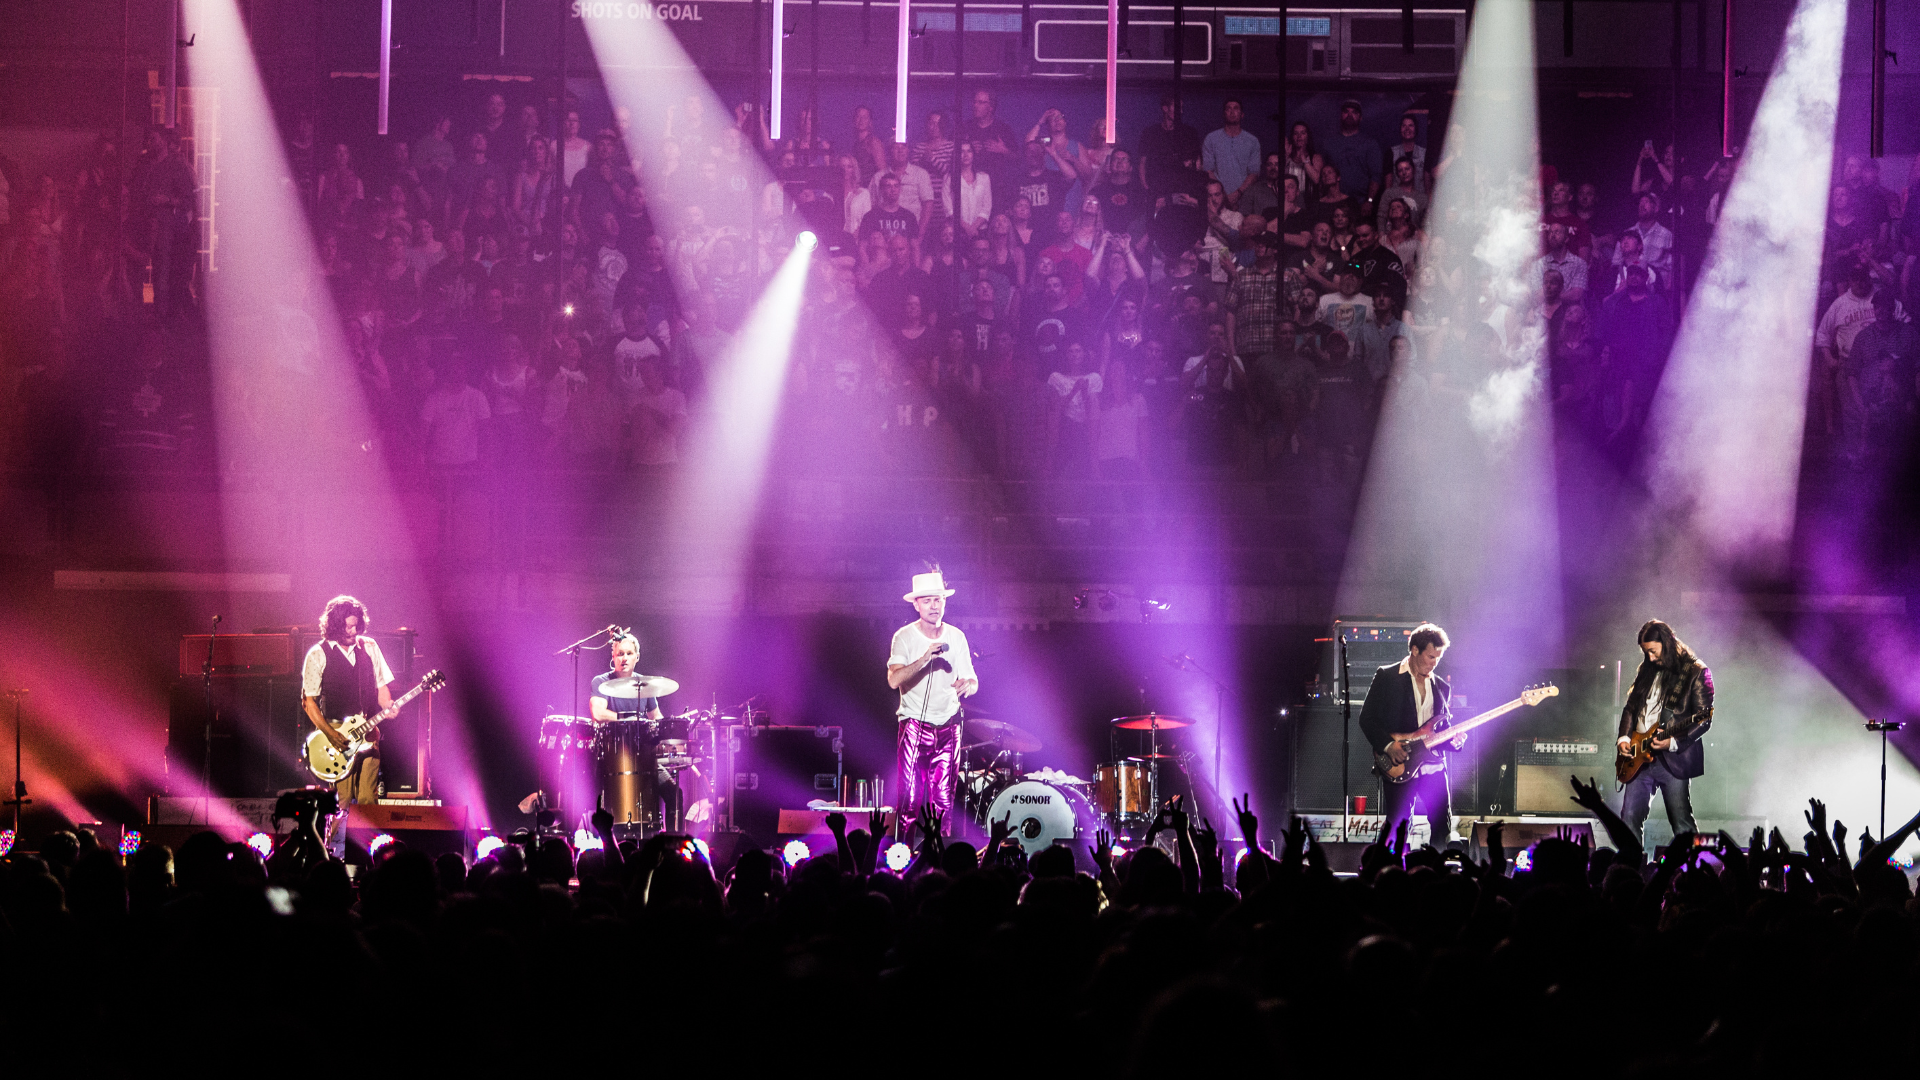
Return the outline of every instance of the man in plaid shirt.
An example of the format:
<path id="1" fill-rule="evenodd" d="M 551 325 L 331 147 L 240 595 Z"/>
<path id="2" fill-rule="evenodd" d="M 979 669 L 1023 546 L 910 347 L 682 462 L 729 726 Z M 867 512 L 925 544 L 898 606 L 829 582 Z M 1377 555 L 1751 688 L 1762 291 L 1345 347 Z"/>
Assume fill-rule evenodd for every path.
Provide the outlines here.
<path id="1" fill-rule="evenodd" d="M 1248 363 L 1277 351 L 1278 291 L 1280 282 L 1276 245 L 1270 242 L 1278 237 L 1270 232 L 1258 238 L 1258 255 L 1252 267 L 1238 271 L 1228 290 L 1225 306 L 1227 312 L 1229 333 L 1237 354 Z"/>

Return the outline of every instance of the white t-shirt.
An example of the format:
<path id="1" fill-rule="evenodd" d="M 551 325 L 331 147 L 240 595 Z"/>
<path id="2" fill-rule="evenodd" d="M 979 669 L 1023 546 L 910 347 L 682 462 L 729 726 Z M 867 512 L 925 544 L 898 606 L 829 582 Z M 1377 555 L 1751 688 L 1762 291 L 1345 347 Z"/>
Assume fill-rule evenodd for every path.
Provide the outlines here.
<path id="1" fill-rule="evenodd" d="M 1637 725 L 1638 732 L 1646 732 L 1655 727 L 1661 715 L 1663 702 L 1662 687 L 1662 675 L 1656 674 L 1650 683 L 1644 705 L 1643 714 Z"/>
<path id="2" fill-rule="evenodd" d="M 671 464 L 677 462 L 677 438 L 669 422 L 687 416 L 687 407 L 684 395 L 678 390 L 664 386 L 656 393 L 641 392 L 631 412 L 635 465 Z M 655 414 L 665 414 L 663 419 Z"/>
<path id="3" fill-rule="evenodd" d="M 389 685 L 394 681 L 394 676 L 375 640 L 364 635 L 357 638 L 354 644 L 341 649 L 348 662 L 357 666 L 362 654 L 373 663 L 374 685 L 378 687 Z M 302 693 L 304 697 L 319 699 L 321 692 L 321 679 L 328 657 L 322 641 L 313 645 L 305 656 L 302 674 Z"/>
<path id="4" fill-rule="evenodd" d="M 939 638 L 929 638 L 920 628 L 917 620 L 895 632 L 892 639 L 888 666 L 909 665 L 917 661 L 935 640 L 948 644 L 947 651 L 928 664 L 917 681 L 901 690 L 897 716 L 903 719 L 919 719 L 936 726 L 945 724 L 958 712 L 961 702 L 954 688 L 955 681 L 964 678 L 977 679 L 967 638 L 959 628 L 949 623 L 943 623 Z"/>
<path id="5" fill-rule="evenodd" d="M 1100 373 L 1086 373 L 1076 376 L 1055 372 L 1049 375 L 1047 385 L 1065 401 L 1064 410 L 1066 418 L 1073 423 L 1082 424 L 1088 420 L 1089 406 L 1094 396 L 1103 392 L 1103 381 Z M 1075 394 L 1076 383 L 1085 383 L 1083 392 Z"/>
<path id="6" fill-rule="evenodd" d="M 470 386 L 460 386 L 457 391 L 436 388 L 426 399 L 422 407 L 422 421 L 427 427 L 425 455 L 428 464 L 439 466 L 465 465 L 477 461 L 479 456 L 479 422 L 490 418 L 491 411 L 484 393 Z"/>
<path id="7" fill-rule="evenodd" d="M 858 188 L 846 196 L 843 211 L 844 218 L 843 225 L 846 232 L 851 235 L 858 235 L 860 226 L 868 212 L 872 210 L 875 204 L 871 192 L 864 188 Z"/>
<path id="8" fill-rule="evenodd" d="M 637 339 L 623 336 L 615 345 L 613 350 L 614 370 L 626 404 L 630 407 L 640 402 L 646 395 L 645 383 L 640 370 L 642 360 L 661 357 L 663 352 L 653 339 L 648 337 Z"/>

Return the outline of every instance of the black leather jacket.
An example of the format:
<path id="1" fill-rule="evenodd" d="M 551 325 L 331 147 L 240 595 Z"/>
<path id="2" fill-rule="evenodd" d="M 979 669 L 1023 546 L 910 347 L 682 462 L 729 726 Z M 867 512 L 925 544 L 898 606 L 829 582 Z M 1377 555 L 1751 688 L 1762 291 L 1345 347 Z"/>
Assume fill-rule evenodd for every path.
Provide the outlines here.
<path id="1" fill-rule="evenodd" d="M 1674 740 L 1672 748 L 1661 753 L 1660 759 L 1676 775 L 1690 779 L 1704 774 L 1703 740 L 1713 721 L 1715 693 L 1710 671 L 1697 657 L 1690 657 L 1677 672 L 1662 672 L 1660 719 L 1666 724 Z M 1644 662 L 1620 717 L 1616 737 L 1625 737 L 1634 731 L 1645 710 L 1646 687 L 1652 676 L 1644 678 L 1647 666 Z"/>

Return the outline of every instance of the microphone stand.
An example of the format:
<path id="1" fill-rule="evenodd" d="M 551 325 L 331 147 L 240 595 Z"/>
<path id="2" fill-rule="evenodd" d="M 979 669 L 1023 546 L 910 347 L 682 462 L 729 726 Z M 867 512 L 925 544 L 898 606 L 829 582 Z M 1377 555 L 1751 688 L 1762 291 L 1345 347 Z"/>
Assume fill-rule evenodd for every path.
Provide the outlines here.
<path id="1" fill-rule="evenodd" d="M 1891 732 L 1902 730 L 1905 725 L 1904 721 L 1875 720 L 1865 723 L 1866 730 L 1880 733 L 1882 737 L 1882 757 L 1880 765 L 1880 774 L 1879 837 L 1884 839 L 1886 831 L 1885 813 L 1887 778 L 1888 743 Z"/>
<path id="2" fill-rule="evenodd" d="M 1352 804 L 1350 788 L 1351 695 L 1347 632 L 1344 627 L 1336 627 L 1338 656 L 1340 668 L 1339 682 L 1342 722 L 1342 843 L 1350 842 L 1350 819 Z"/>
<path id="3" fill-rule="evenodd" d="M 577 719 L 579 715 L 579 655 L 595 639 L 605 635 L 611 635 L 619 629 L 616 623 L 596 631 L 556 651 L 553 655 L 567 655 L 571 657 L 572 675 L 572 704 L 569 716 Z M 535 836 L 539 837 L 541 814 L 546 802 L 543 784 L 536 797 L 534 830 Z M 565 781 L 565 758 L 568 751 L 563 747 L 559 764 L 560 774 L 554 777 L 556 789 Z M 561 797 L 561 804 L 564 811 L 564 792 L 557 792 Z"/>
<path id="4" fill-rule="evenodd" d="M 213 685 L 214 655 L 221 615 L 212 616 L 212 627 L 209 637 L 207 653 L 203 668 L 203 680 L 206 710 L 206 716 L 204 725 L 202 790 L 204 819 L 210 822 L 212 748 L 216 712 L 214 704 Z"/>
<path id="5" fill-rule="evenodd" d="M 1183 671 L 1190 670 L 1200 673 L 1212 683 L 1216 691 L 1216 719 L 1215 742 L 1212 781 L 1216 801 L 1220 791 L 1222 748 L 1224 740 L 1224 696 L 1227 690 L 1224 682 L 1188 655 L 1181 653 L 1179 669 Z"/>
<path id="6" fill-rule="evenodd" d="M 13 833 L 14 843 L 19 843 L 23 807 L 32 803 L 22 776 L 22 720 L 23 700 L 30 690 L 22 688 L 6 690 L 6 696 L 14 700 L 16 717 L 14 747 L 15 779 L 13 787 L 13 797 L 5 804 L 12 807 Z"/>

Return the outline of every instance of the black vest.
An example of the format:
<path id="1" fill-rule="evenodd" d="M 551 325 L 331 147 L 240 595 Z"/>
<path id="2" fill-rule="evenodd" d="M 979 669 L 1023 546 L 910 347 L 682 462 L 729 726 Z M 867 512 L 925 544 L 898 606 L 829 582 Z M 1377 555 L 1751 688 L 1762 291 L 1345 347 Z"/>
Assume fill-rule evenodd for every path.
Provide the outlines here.
<path id="1" fill-rule="evenodd" d="M 322 641 L 326 662 L 321 675 L 320 696 L 323 717 L 332 721 L 378 709 L 378 693 L 374 676 L 374 662 L 363 644 L 357 649 L 359 662 L 350 664 L 340 646 L 331 641 Z"/>

